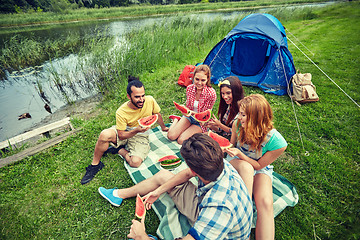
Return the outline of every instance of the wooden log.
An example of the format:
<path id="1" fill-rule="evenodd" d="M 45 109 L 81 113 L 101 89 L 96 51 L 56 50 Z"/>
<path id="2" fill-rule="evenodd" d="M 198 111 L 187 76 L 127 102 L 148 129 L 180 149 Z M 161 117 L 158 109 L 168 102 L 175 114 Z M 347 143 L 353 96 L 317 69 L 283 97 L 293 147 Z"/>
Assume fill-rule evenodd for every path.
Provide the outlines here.
<path id="1" fill-rule="evenodd" d="M 24 150 L 24 151 L 18 153 L 8 157 L 1 159 L 0 160 L 0 168 L 16 162 L 33 155 L 45 149 L 55 145 L 61 142 L 67 138 L 69 136 L 79 131 L 79 129 L 74 129 L 76 130 L 69 131 L 65 133 L 51 139 L 47 141 L 37 145 Z"/>
<path id="2" fill-rule="evenodd" d="M 19 135 L 4 141 L 0 142 L 0 149 L 2 149 L 11 145 L 14 145 L 21 142 L 29 139 L 38 135 L 40 135 L 46 133 L 50 131 L 64 126 L 69 125 L 71 129 L 73 129 L 73 125 L 72 127 L 70 120 L 70 116 L 59 121 L 46 125 L 25 133 Z"/>

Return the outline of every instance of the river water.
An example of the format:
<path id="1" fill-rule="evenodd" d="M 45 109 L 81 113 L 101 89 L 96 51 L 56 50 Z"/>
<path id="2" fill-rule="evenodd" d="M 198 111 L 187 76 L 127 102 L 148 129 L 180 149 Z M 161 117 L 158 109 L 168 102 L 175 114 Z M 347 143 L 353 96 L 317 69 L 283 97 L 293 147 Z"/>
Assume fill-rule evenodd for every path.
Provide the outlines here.
<path id="1" fill-rule="evenodd" d="M 33 66 L 13 73 L 6 72 L 5 78 L 0 81 L 0 141 L 8 139 L 32 128 L 42 122 L 46 122 L 50 117 L 51 113 L 46 110 L 44 106 L 47 104 L 53 113 L 62 109 L 71 103 L 90 98 L 98 94 L 98 91 L 94 83 L 86 81 L 86 77 L 76 68 L 78 60 L 78 55 L 71 54 L 65 57 L 54 59 L 45 62 L 39 66 Z M 78 24 L 68 24 L 64 26 L 55 26 L 49 30 L 42 30 L 30 32 L 16 33 L 25 36 L 32 34 L 36 34 L 36 36 L 44 39 L 55 39 L 60 36 L 75 32 L 82 36 L 88 36 L 96 31 L 110 33 L 114 38 L 114 44 L 122 44 L 124 40 L 124 35 L 134 29 L 163 21 L 167 21 L 171 20 L 171 16 L 165 17 L 151 17 L 139 19 L 132 19 L 113 21 L 103 21 Z M 230 19 L 237 18 L 245 12 L 233 11 L 235 12 L 197 13 L 198 14 L 185 15 L 185 17 L 194 17 L 206 20 L 215 18 Z M 12 36 L 10 35 L 0 35 L 0 46 Z M 25 113 L 29 113 L 32 117 L 18 120 L 19 116 Z M 63 78 L 72 79 L 63 84 L 57 84 Z M 305 7 L 319 6 L 321 4 L 310 4 Z M 267 9 L 259 9 L 255 12 L 266 12 Z"/>

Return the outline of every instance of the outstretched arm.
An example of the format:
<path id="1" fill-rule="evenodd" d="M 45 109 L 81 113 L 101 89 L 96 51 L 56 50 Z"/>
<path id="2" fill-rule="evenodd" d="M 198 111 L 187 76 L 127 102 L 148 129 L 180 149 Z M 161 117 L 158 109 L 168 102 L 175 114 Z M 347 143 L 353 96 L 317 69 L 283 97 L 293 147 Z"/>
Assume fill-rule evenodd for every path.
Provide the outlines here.
<path id="1" fill-rule="evenodd" d="M 158 117 L 157 123 L 161 126 L 162 131 L 166 132 L 170 129 L 169 128 L 165 126 L 161 113 L 157 113 Z"/>
<path id="2" fill-rule="evenodd" d="M 285 145 L 285 147 L 275 150 L 266 152 L 261 158 L 256 161 L 249 157 L 248 157 L 237 148 L 230 148 L 225 150 L 231 157 L 235 156 L 242 160 L 249 162 L 253 167 L 255 170 L 259 170 L 267 166 L 272 163 L 284 152 L 287 147 Z"/>

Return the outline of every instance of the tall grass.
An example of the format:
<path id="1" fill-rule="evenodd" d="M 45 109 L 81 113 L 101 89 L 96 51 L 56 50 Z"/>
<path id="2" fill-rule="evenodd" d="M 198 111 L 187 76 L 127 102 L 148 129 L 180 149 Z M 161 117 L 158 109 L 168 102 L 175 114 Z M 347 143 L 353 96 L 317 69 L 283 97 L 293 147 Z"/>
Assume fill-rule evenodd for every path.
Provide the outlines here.
<path id="1" fill-rule="evenodd" d="M 93 36 L 81 36 L 81 34 L 76 32 L 71 32 L 67 35 L 63 35 L 55 39 L 51 39 L 41 40 L 33 34 L 28 37 L 17 35 L 12 36 L 8 41 L 5 41 L 4 46 L 0 51 L 0 77 L 4 75 L 5 70 L 10 71 L 10 72 L 41 64 L 46 61 L 56 58 L 60 58 L 73 53 L 79 53 L 91 51 L 91 48 L 95 45 L 93 43 L 106 45 L 112 38 L 106 32 L 107 30 L 102 31 L 96 30 Z"/>
<path id="2" fill-rule="evenodd" d="M 99 186 L 125 188 L 133 185 L 118 155 L 106 156 L 104 160 L 106 166 L 88 185 L 80 186 L 80 180 L 87 165 L 91 162 L 94 146 L 101 130 L 115 124 L 115 111 L 122 102 L 126 101 L 125 80 L 128 74 L 138 75 L 144 83 L 147 94 L 153 95 L 161 106 L 164 119 L 175 112 L 172 101 L 185 102 L 185 89 L 177 85 L 177 79 L 184 65 L 201 62 L 214 45 L 221 39 L 237 24 L 238 20 L 231 21 L 215 20 L 207 23 L 187 18 L 150 27 L 128 35 L 129 44 L 123 47 L 102 50 L 100 46 L 94 47 L 93 55 L 85 57 L 83 71 L 94 78 L 108 93 L 99 108 L 95 110 L 99 115 L 91 120 L 73 119 L 73 126 L 83 128 L 77 135 L 50 149 L 12 165 L 0 169 L 0 238 L 5 239 L 53 238 L 58 239 L 125 239 L 131 224 L 135 203 L 134 199 L 125 200 L 120 208 L 114 208 L 96 193 Z M 277 239 L 360 239 L 359 195 L 360 119 L 359 109 L 329 80 L 294 47 L 289 45 L 296 67 L 305 72 L 311 72 L 320 98 L 319 102 L 301 106 L 293 105 L 288 97 L 265 94 L 255 87 L 245 87 L 246 94 L 261 93 L 268 99 L 274 111 L 276 128 L 283 134 L 289 144 L 285 156 L 275 162 L 275 171 L 289 179 L 296 187 L 300 197 L 299 203 L 294 208 L 287 208 L 275 219 Z M 351 96 L 359 103 L 359 71 L 360 41 L 358 37 L 360 12 L 360 2 L 349 2 L 305 13 L 307 17 L 297 15 L 295 21 L 289 17 L 281 23 L 314 53 L 313 60 Z M 145 220 L 149 233 L 154 234 L 159 221 L 152 210 Z M 293 109 L 296 113 L 301 132 L 301 139 L 296 124 Z M 287 13 L 281 12 L 280 19 Z M 305 151 L 309 151 L 309 156 L 304 155 Z M 218 86 L 213 87 L 219 92 Z"/>
<path id="3" fill-rule="evenodd" d="M 5 27 L 17 26 L 19 27 L 23 25 L 55 23 L 100 19 L 109 19 L 144 16 L 162 14 L 186 13 L 222 9 L 223 12 L 227 10 L 232 11 L 245 8 L 257 8 L 257 7 L 282 5 L 292 3 L 296 4 L 300 3 L 319 2 L 323 2 L 323 0 L 257 0 L 253 1 L 226 2 L 208 3 L 189 4 L 177 5 L 164 5 L 160 6 L 154 5 L 134 5 L 127 7 L 118 7 L 94 9 L 89 9 L 83 8 L 60 13 L 46 12 L 36 12 L 24 14 L 0 14 L 0 27 L 3 27 L 0 31 L 0 32 L 17 31 L 16 29 L 6 29 Z"/>

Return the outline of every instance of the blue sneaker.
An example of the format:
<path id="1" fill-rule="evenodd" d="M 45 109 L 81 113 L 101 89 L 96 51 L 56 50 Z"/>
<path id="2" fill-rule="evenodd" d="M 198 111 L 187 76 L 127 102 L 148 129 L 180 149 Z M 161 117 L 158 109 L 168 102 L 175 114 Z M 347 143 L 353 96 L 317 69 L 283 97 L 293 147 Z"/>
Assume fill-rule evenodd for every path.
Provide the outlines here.
<path id="1" fill-rule="evenodd" d="M 98 190 L 101 196 L 105 198 L 107 200 L 114 206 L 119 207 L 124 199 L 117 197 L 113 196 L 113 191 L 117 188 L 110 189 L 106 189 L 103 187 L 99 187 Z"/>
<path id="2" fill-rule="evenodd" d="M 150 234 L 148 234 L 148 237 L 152 240 L 158 240 L 158 238 Z M 133 239 L 128 239 L 131 240 L 135 240 Z"/>

